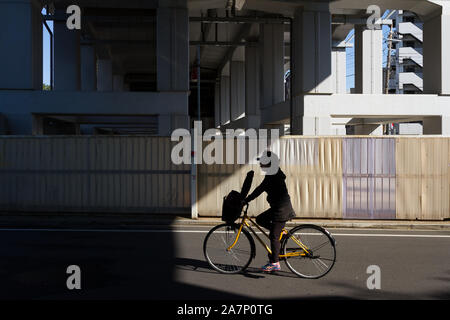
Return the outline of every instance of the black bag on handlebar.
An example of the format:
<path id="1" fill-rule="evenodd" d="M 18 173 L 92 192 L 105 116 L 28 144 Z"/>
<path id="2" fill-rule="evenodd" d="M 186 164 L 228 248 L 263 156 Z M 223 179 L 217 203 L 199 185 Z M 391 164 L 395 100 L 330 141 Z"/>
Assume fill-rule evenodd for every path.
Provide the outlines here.
<path id="1" fill-rule="evenodd" d="M 222 209 L 222 221 L 224 221 L 228 223 L 231 223 L 238 219 L 242 211 L 243 207 L 243 199 L 240 193 L 234 190 L 233 190 L 225 197 L 224 197 Z"/>
<path id="2" fill-rule="evenodd" d="M 240 193 L 234 190 L 229 193 L 224 199 L 222 209 L 222 220 L 228 223 L 232 223 L 240 217 L 244 205 L 243 201 L 247 195 L 251 187 L 252 182 L 254 174 L 254 171 L 249 171 L 243 184 L 242 189 Z"/>

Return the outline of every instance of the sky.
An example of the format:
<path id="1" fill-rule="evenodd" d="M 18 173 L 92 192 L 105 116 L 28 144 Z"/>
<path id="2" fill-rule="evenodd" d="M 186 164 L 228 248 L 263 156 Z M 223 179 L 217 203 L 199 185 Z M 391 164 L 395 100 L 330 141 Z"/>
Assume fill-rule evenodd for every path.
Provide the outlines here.
<path id="1" fill-rule="evenodd" d="M 50 36 L 47 30 L 43 24 L 43 78 L 43 83 L 49 85 L 50 85 Z M 47 23 L 49 27 L 52 31 L 53 33 L 53 21 L 47 21 Z M 42 14 L 46 14 L 46 10 L 44 9 L 43 8 Z"/>

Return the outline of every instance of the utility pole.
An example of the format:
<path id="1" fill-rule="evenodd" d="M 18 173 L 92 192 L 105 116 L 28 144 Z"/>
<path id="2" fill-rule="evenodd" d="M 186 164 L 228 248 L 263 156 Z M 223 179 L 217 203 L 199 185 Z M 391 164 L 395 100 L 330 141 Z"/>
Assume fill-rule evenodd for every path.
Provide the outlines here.
<path id="1" fill-rule="evenodd" d="M 392 43 L 393 29 L 393 25 L 391 22 L 389 35 L 388 39 L 389 43 L 388 45 L 387 62 L 386 78 L 385 85 L 385 94 L 388 94 L 389 90 L 389 83 L 391 64 L 391 57 Z"/>

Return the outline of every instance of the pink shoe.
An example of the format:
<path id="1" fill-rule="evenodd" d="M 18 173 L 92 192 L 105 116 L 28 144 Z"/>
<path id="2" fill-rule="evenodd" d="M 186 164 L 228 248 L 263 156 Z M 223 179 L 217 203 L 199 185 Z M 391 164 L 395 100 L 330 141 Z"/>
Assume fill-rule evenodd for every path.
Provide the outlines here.
<path id="1" fill-rule="evenodd" d="M 262 267 L 262 271 L 265 272 L 280 271 L 281 269 L 279 262 L 275 263 L 269 263 L 265 265 Z"/>

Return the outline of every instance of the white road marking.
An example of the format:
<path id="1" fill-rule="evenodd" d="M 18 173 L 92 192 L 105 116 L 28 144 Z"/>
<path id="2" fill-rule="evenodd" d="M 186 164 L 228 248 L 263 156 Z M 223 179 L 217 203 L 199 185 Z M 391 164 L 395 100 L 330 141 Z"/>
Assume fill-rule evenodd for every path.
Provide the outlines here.
<path id="1" fill-rule="evenodd" d="M 34 229 L 18 228 L 0 228 L 0 232 L 4 231 L 23 232 L 88 232 L 111 233 L 200 233 L 205 234 L 209 232 L 209 230 L 194 230 L 160 229 L 150 230 L 128 229 L 50 229 L 44 228 L 40 229 L 32 228 Z M 423 238 L 450 238 L 450 235 L 417 234 L 403 234 L 361 233 L 332 233 L 333 237 L 347 236 L 348 237 L 400 237 Z M 317 233 L 303 233 L 309 235 L 313 235 Z M 261 234 L 261 232 L 257 232 L 255 233 Z"/>

